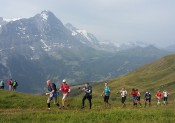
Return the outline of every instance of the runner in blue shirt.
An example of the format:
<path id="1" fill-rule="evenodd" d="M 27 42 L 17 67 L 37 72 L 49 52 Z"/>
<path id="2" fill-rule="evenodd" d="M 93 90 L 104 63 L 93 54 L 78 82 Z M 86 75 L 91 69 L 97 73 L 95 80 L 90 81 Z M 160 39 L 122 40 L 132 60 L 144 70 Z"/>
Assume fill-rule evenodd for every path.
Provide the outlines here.
<path id="1" fill-rule="evenodd" d="M 48 90 L 49 92 L 45 94 L 48 95 L 49 95 L 47 100 L 48 110 L 50 110 L 50 101 L 54 99 L 54 104 L 58 106 L 59 106 L 59 103 L 57 101 L 58 93 L 55 83 L 51 83 L 51 81 L 49 80 L 47 80 Z"/>
<path id="2" fill-rule="evenodd" d="M 112 105 L 108 102 L 110 95 L 110 89 L 111 91 L 110 87 L 109 87 L 107 82 L 106 81 L 105 86 L 103 92 L 103 94 L 102 94 L 104 97 L 105 109 L 106 107 Z"/>
<path id="3" fill-rule="evenodd" d="M 85 95 L 82 100 L 82 110 L 84 108 L 85 100 L 88 99 L 89 100 L 90 108 L 91 110 L 92 105 L 92 101 L 91 103 L 92 97 L 92 88 L 89 84 L 88 82 L 84 85 L 86 86 L 82 89 L 85 93 Z"/>

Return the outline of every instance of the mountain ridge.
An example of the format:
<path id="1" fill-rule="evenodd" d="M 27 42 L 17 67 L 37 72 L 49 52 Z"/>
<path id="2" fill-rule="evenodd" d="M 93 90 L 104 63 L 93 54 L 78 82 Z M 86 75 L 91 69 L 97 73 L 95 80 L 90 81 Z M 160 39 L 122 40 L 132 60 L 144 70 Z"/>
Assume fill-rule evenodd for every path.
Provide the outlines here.
<path id="1" fill-rule="evenodd" d="M 83 83 L 86 81 L 102 81 L 118 76 L 128 73 L 144 64 L 151 62 L 169 53 L 170 52 L 163 51 L 153 46 L 141 47 L 135 47 L 132 49 L 127 49 L 120 51 L 113 46 L 113 50 L 110 45 L 101 45 L 97 38 L 96 39 L 94 35 L 75 27 L 73 28 L 77 35 L 72 35 L 72 30 L 68 29 L 52 12 L 44 11 L 33 16 L 34 17 L 20 19 L 15 21 L 11 21 L 3 25 L 0 29 L 0 79 L 4 79 L 6 80 L 10 78 L 16 79 L 22 87 L 18 90 L 25 92 L 41 93 L 45 85 L 45 80 L 50 79 L 59 85 L 61 80 L 65 79 L 71 84 Z M 88 40 L 87 36 L 91 37 L 91 41 Z"/>

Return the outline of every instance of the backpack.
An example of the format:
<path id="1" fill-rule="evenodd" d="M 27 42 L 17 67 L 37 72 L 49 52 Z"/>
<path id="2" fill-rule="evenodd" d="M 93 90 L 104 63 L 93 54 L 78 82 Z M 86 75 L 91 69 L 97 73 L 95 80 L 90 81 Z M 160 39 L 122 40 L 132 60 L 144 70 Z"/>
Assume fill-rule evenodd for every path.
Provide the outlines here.
<path id="1" fill-rule="evenodd" d="M 13 83 L 14 88 L 15 87 L 19 86 L 18 85 L 18 84 L 15 80 Z"/>
<path id="2" fill-rule="evenodd" d="M 2 85 L 4 86 L 4 81 L 2 81 Z"/>
<path id="3" fill-rule="evenodd" d="M 69 86 L 66 84 L 62 84 L 61 86 L 61 90 L 65 91 L 63 92 L 68 92 L 69 90 Z"/>
<path id="4" fill-rule="evenodd" d="M 8 85 L 12 85 L 12 81 L 10 80 L 8 80 Z"/>
<path id="5" fill-rule="evenodd" d="M 54 84 L 53 82 L 51 87 L 53 91 L 52 85 L 56 90 L 54 91 L 58 91 L 57 90 L 55 83 Z"/>

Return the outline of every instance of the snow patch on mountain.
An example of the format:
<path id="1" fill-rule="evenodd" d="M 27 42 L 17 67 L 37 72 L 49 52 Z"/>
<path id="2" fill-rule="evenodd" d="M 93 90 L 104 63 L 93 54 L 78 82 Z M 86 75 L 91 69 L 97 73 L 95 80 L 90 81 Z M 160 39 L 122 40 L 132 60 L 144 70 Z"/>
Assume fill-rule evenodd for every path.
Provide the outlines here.
<path id="1" fill-rule="evenodd" d="M 35 51 L 35 47 L 31 46 L 30 47 L 32 51 Z"/>
<path id="2" fill-rule="evenodd" d="M 46 51 L 50 51 L 51 49 L 51 47 L 46 44 L 43 39 L 39 40 L 42 42 L 44 46 L 42 48 Z"/>
<path id="3" fill-rule="evenodd" d="M 3 18 L 3 21 L 8 22 L 20 20 L 22 18 Z"/>
<path id="4" fill-rule="evenodd" d="M 88 34 L 86 30 L 75 30 L 82 35 L 87 39 L 90 41 L 92 41 Z"/>
<path id="5" fill-rule="evenodd" d="M 72 36 L 78 35 L 77 34 L 77 32 L 73 31 L 72 32 Z"/>
<path id="6" fill-rule="evenodd" d="M 72 24 L 68 23 L 64 26 L 72 32 L 72 36 L 80 35 L 87 39 L 89 42 L 93 43 L 93 36 L 89 35 L 91 34 L 89 33 L 85 30 L 83 29 L 79 29 L 73 26 Z M 83 42 L 82 41 L 82 43 L 83 43 Z M 85 42 L 84 41 L 84 43 L 85 43 Z"/>

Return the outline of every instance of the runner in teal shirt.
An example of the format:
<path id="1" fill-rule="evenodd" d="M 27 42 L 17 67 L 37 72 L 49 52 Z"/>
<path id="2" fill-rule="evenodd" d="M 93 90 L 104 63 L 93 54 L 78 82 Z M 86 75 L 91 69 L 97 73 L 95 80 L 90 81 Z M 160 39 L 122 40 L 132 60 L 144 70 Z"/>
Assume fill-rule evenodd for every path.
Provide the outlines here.
<path id="1" fill-rule="evenodd" d="M 102 94 L 104 97 L 105 108 L 108 108 L 106 107 L 112 105 L 108 102 L 110 95 L 110 87 L 109 87 L 107 82 L 106 81 L 105 86 L 103 92 L 103 94 Z"/>

